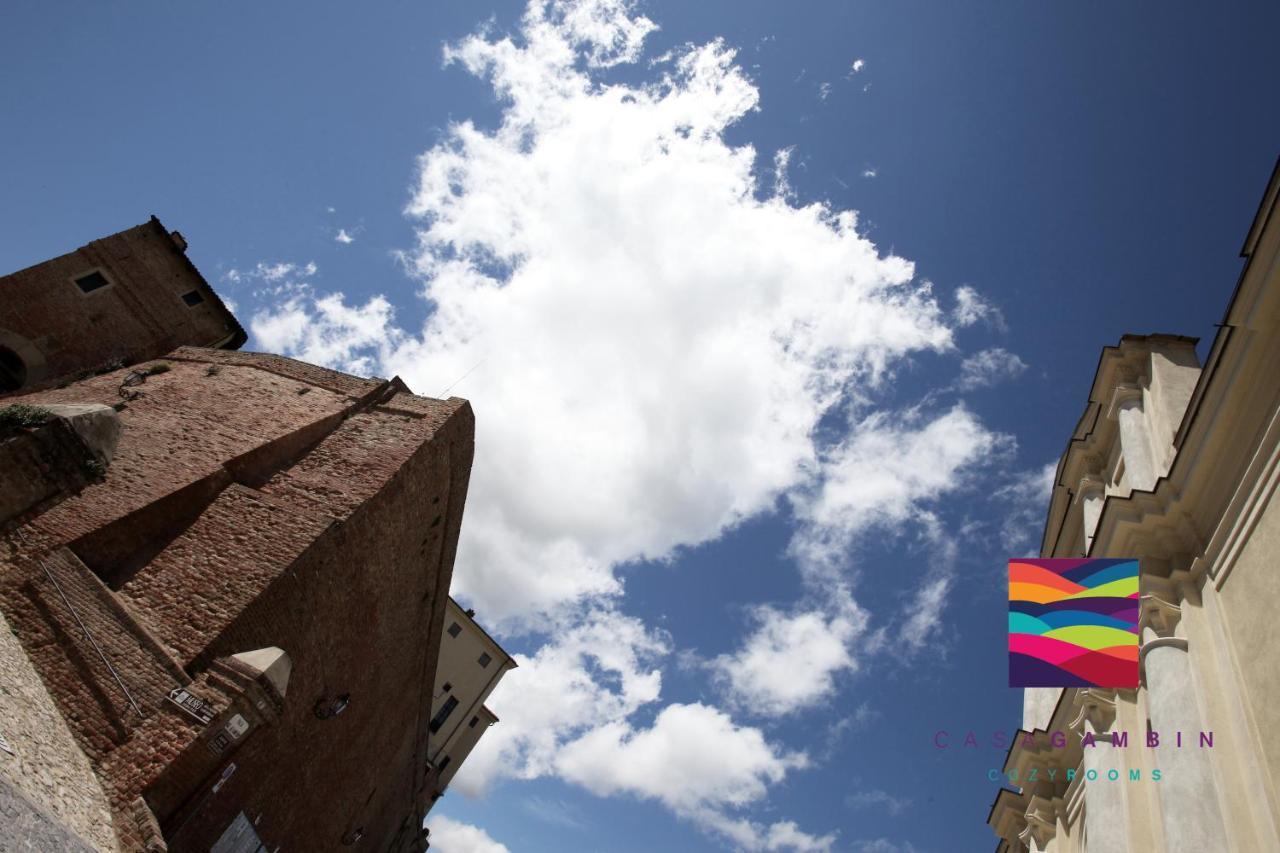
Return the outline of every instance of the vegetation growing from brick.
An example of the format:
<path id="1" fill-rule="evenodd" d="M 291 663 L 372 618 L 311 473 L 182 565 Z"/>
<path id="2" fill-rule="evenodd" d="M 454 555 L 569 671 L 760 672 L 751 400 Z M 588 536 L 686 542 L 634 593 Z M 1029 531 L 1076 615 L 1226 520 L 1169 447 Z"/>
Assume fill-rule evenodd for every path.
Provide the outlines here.
<path id="1" fill-rule="evenodd" d="M 0 408 L 0 438 L 7 437 L 29 428 L 38 427 L 48 422 L 53 416 L 51 411 L 42 407 L 23 404 L 14 404 Z"/>

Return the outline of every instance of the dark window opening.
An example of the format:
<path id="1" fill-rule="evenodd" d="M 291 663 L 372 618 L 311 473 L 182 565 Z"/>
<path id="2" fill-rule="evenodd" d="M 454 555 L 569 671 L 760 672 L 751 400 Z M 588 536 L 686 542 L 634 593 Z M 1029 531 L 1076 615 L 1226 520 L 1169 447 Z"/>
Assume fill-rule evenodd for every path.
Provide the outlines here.
<path id="1" fill-rule="evenodd" d="M 483 668 L 488 666 L 492 659 L 489 654 L 483 652 L 478 661 L 480 666 Z"/>
<path id="2" fill-rule="evenodd" d="M 459 703 L 458 699 L 454 696 L 450 696 L 443 705 L 431 721 L 429 727 L 431 732 L 438 732 L 441 727 Z"/>
<path id="3" fill-rule="evenodd" d="M 111 284 L 101 272 L 95 271 L 75 279 L 75 283 L 83 293 L 89 293 L 107 286 Z"/>
<path id="4" fill-rule="evenodd" d="M 474 728 L 478 724 L 479 720 L 479 716 L 473 716 L 468 725 L 469 728 Z"/>
<path id="5" fill-rule="evenodd" d="M 450 765 L 451 761 L 451 756 L 446 756 L 439 762 L 438 769 L 442 771 Z"/>
<path id="6" fill-rule="evenodd" d="M 453 622 L 448 629 L 449 636 L 456 638 L 460 634 L 461 630 L 460 626 L 457 622 Z"/>
<path id="7" fill-rule="evenodd" d="M 442 692 L 450 692 L 451 688 L 451 682 L 445 682 L 442 688 Z"/>
<path id="8" fill-rule="evenodd" d="M 27 380 L 27 372 L 25 364 L 16 352 L 6 347 L 0 346 L 0 393 L 9 393 L 21 389 Z"/>
<path id="9" fill-rule="evenodd" d="M 181 298 L 186 305 L 190 307 L 193 307 L 204 302 L 204 297 L 197 290 L 193 290 L 181 295 Z"/>

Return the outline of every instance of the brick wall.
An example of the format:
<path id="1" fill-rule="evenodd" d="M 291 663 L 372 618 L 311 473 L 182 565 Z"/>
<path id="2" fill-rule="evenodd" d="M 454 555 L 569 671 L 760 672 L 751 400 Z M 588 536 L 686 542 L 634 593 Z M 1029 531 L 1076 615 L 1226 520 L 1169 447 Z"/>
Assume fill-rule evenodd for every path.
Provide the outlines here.
<path id="1" fill-rule="evenodd" d="M 138 808 L 151 813 L 171 850 L 204 850 L 243 812 L 271 849 L 342 849 L 342 839 L 361 834 L 363 849 L 417 849 L 418 827 L 430 793 L 425 750 L 431 688 L 473 449 L 473 423 L 467 403 L 414 397 L 397 381 L 362 380 L 278 357 L 185 348 L 164 356 L 172 370 L 149 377 L 120 413 L 124 429 L 106 477 L 9 535 L 0 554 L 0 604 L 108 789 L 117 824 L 129 849 L 144 849 Z M 294 667 L 279 713 L 265 713 L 225 667 L 232 655 L 273 646 L 287 651 Z M 26 402 L 118 400 L 123 371 L 21 398 Z M 135 712 L 94 650 L 76 632 L 41 562 L 77 597 L 72 601 L 139 706 Z M 219 716 L 206 727 L 163 698 L 179 684 L 207 701 Z M 239 713 L 247 732 L 217 752 L 210 745 L 220 726 Z M 342 714 L 321 720 L 314 709 L 344 694 L 350 699 Z"/>

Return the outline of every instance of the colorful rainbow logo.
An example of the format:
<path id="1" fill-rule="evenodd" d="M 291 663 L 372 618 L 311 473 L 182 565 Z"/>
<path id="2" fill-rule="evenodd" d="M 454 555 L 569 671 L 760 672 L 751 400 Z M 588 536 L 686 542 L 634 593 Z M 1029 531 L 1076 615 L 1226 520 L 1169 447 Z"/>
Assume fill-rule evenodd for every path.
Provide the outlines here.
<path id="1" fill-rule="evenodd" d="M 1139 562 L 1134 559 L 1017 559 L 1009 561 L 1009 683 L 1011 687 L 1085 687 L 1136 688 L 1138 684 L 1139 627 Z"/>

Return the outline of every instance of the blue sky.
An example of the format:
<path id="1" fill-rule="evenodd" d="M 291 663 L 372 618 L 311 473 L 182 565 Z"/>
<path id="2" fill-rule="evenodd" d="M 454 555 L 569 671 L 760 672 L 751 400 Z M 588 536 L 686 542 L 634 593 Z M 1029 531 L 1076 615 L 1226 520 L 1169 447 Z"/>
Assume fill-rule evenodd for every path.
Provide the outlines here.
<path id="1" fill-rule="evenodd" d="M 1100 350 L 1126 332 L 1211 335 L 1239 271 L 1236 254 L 1278 150 L 1268 37 L 1280 22 L 1275 4 L 700 3 L 600 2 L 553 9 L 531 28 L 519 3 L 268 4 L 196 9 L 157 3 L 25 5 L 0 35 L 0 109 L 5 117 L 0 269 L 17 269 L 156 215 L 188 236 L 191 256 L 265 347 L 364 373 L 400 373 L 420 393 L 468 396 L 478 413 L 478 452 L 455 588 L 523 659 L 491 703 L 502 719 L 431 816 L 445 852 L 599 850 L 987 850 L 996 749 L 934 749 L 934 731 L 989 733 L 1018 725 L 1021 697 L 1004 686 L 1004 559 L 1032 547 L 1043 516 L 1044 477 L 1080 413 Z"/>

